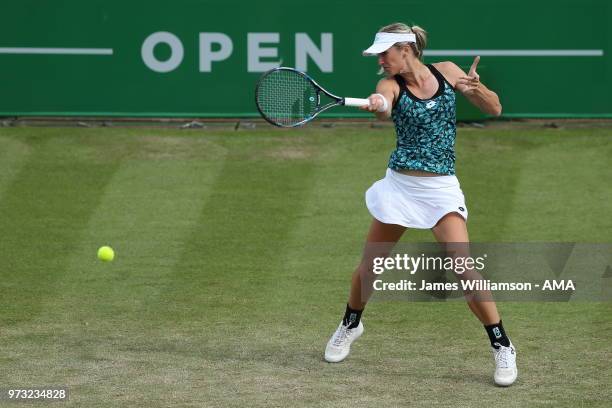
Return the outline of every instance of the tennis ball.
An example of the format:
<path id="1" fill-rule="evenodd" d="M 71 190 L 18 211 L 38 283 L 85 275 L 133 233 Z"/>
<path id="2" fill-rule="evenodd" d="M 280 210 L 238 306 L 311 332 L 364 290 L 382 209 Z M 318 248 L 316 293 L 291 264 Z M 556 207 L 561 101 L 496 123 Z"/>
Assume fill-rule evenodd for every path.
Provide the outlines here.
<path id="1" fill-rule="evenodd" d="M 114 251 L 111 247 L 107 246 L 103 246 L 98 249 L 97 255 L 100 260 L 108 262 L 112 261 L 114 258 Z"/>

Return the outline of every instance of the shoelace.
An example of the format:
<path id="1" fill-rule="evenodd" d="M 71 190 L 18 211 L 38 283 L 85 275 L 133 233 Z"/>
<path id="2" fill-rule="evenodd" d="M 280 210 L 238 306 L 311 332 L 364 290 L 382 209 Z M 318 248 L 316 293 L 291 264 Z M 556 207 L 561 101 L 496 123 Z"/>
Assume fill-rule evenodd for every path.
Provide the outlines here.
<path id="1" fill-rule="evenodd" d="M 333 344 L 333 345 L 337 347 L 341 346 L 343 342 L 347 339 L 350 334 L 352 329 L 349 329 L 348 326 L 341 325 L 340 329 L 339 330 L 334 337 Z"/>
<path id="2" fill-rule="evenodd" d="M 510 347 L 508 347 L 500 346 L 500 349 L 495 352 L 495 359 L 498 366 L 502 368 L 508 368 L 509 366 L 508 359 L 508 355 L 511 351 Z"/>

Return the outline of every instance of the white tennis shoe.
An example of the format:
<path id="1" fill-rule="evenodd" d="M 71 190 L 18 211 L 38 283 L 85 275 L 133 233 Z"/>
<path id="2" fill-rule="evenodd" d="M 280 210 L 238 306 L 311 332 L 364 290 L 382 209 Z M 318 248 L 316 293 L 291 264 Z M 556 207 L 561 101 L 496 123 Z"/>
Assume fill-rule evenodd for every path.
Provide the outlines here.
<path id="1" fill-rule="evenodd" d="M 350 329 L 341 323 L 327 344 L 325 352 L 325 359 L 327 362 L 336 363 L 345 359 L 349 355 L 351 343 L 361 336 L 364 330 L 364 327 L 361 320 L 356 328 Z"/>
<path id="2" fill-rule="evenodd" d="M 502 346 L 498 343 L 494 343 L 500 348 L 492 348 L 496 367 L 494 377 L 495 384 L 499 386 L 509 386 L 513 384 L 517 378 L 518 372 L 516 362 L 516 351 L 511 341 L 509 347 Z"/>

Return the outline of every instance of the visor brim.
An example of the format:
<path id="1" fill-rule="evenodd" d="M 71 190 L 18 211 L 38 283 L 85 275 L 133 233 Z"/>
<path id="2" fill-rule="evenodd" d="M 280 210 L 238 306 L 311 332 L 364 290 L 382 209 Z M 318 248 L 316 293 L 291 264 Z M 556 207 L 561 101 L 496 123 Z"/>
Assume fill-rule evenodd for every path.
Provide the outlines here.
<path id="1" fill-rule="evenodd" d="M 396 43 L 394 42 L 388 42 L 383 43 L 377 43 L 373 44 L 367 49 L 362 52 L 363 57 L 364 56 L 375 56 L 381 53 L 386 51 L 390 48 Z"/>

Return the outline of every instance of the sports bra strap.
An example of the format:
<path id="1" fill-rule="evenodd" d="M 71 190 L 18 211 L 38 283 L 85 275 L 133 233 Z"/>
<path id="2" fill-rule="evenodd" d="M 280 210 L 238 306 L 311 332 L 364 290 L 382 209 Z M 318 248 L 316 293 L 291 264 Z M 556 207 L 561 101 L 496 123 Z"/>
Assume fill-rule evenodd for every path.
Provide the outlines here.
<path id="1" fill-rule="evenodd" d="M 442 79 L 442 81 L 447 83 L 450 87 L 454 89 L 454 88 L 450 83 L 438 69 L 432 64 L 428 64 L 426 65 L 434 75 L 435 76 L 439 79 Z"/>
<path id="2" fill-rule="evenodd" d="M 450 87 L 454 89 L 454 88 L 450 83 L 438 69 L 432 64 L 426 64 L 426 66 L 430 71 L 439 81 L 440 82 L 445 82 L 449 84 Z M 407 85 L 405 79 L 400 75 L 398 74 L 394 76 L 394 77 L 400 88 L 400 90 L 403 90 L 407 88 Z"/>

